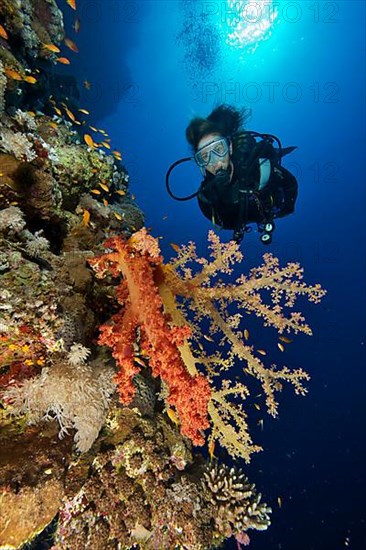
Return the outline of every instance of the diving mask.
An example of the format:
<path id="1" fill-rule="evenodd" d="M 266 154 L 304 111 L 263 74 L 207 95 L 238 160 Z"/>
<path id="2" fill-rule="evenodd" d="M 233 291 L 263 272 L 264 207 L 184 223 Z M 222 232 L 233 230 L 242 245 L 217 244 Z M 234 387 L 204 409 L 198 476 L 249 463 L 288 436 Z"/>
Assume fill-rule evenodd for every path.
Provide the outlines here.
<path id="1" fill-rule="evenodd" d="M 200 168 L 205 167 L 216 162 L 217 157 L 221 158 L 226 156 L 229 151 L 229 145 L 227 139 L 223 138 L 220 138 L 213 141 L 202 147 L 195 153 L 194 157 L 195 161 Z"/>

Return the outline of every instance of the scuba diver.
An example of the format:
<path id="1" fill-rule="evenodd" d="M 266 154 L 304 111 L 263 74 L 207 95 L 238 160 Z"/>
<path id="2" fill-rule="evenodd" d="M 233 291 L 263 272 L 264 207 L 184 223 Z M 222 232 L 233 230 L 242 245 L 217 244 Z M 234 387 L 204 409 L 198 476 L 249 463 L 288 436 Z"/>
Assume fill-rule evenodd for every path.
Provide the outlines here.
<path id="1" fill-rule="evenodd" d="M 261 235 L 260 239 L 263 244 L 271 244 L 274 227 L 274 219 L 286 216 L 294 212 L 298 189 L 297 179 L 281 165 L 282 157 L 292 152 L 296 147 L 282 148 L 281 141 L 275 136 L 246 130 L 242 127 L 251 112 L 245 109 L 239 110 L 227 105 L 218 105 L 207 118 L 193 118 L 186 130 L 186 137 L 193 150 L 193 156 L 180 159 L 171 165 L 166 175 L 166 186 L 171 197 L 177 200 L 188 200 L 197 196 L 199 206 L 203 214 L 215 225 L 225 229 L 233 230 L 233 239 L 240 244 L 246 232 L 252 229 L 250 225 L 255 222 Z M 197 192 L 185 197 L 178 197 L 171 192 L 169 179 L 171 172 L 177 165 L 193 159 L 200 169 L 203 179 Z"/>

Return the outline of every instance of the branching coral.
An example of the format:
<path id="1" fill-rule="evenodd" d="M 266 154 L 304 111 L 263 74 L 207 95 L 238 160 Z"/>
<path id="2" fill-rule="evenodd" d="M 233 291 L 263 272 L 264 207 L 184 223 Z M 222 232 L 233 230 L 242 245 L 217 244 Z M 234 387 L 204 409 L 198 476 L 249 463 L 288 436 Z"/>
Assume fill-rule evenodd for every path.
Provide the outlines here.
<path id="1" fill-rule="evenodd" d="M 219 466 L 215 464 L 207 468 L 204 473 L 203 484 L 206 490 L 211 496 L 212 501 L 216 509 L 215 521 L 216 527 L 220 533 L 228 537 L 233 535 L 240 541 L 248 529 L 266 530 L 270 523 L 269 514 L 272 510 L 265 503 L 261 503 L 261 494 L 256 492 L 255 485 L 249 483 L 248 479 L 241 470 L 235 467 L 230 468 L 225 465 Z"/>
<path id="2" fill-rule="evenodd" d="M 220 440 L 233 456 L 240 456 L 249 461 L 251 453 L 261 449 L 251 443 L 243 402 L 250 391 L 243 383 L 224 380 L 220 387 L 212 385 L 212 379 L 228 369 L 240 359 L 245 365 L 245 373 L 259 380 L 265 393 L 268 412 L 275 417 L 278 406 L 274 392 L 281 390 L 284 380 L 292 383 L 298 395 L 306 392 L 303 382 L 309 376 L 301 369 L 291 371 L 287 366 L 279 369 L 274 365 L 267 368 L 252 347 L 244 342 L 240 321 L 244 312 L 263 318 L 265 326 L 275 326 L 279 333 L 292 331 L 312 334 L 301 313 L 292 312 L 286 317 L 285 310 L 293 308 L 297 296 L 304 296 L 316 304 L 326 292 L 319 285 L 309 286 L 302 282 L 303 271 L 297 263 L 291 263 L 280 269 L 278 260 L 268 253 L 264 257 L 264 264 L 252 270 L 248 276 L 241 275 L 232 283 L 223 283 L 219 276 L 232 274 L 234 264 L 241 261 L 242 255 L 237 244 L 232 241 L 224 245 L 211 230 L 209 237 L 212 261 L 198 257 L 193 243 L 180 248 L 176 259 L 164 266 L 156 240 L 146 234 L 146 230 L 140 230 L 128 242 L 116 237 L 104 243 L 111 251 L 90 261 L 100 278 L 109 272 L 115 277 L 124 275 L 116 293 L 122 309 L 106 324 L 101 327 L 100 344 L 110 345 L 121 369 L 117 378 L 122 401 L 126 403 L 131 400 L 134 390 L 132 383 L 133 376 L 140 370 L 141 360 L 136 361 L 133 348 L 137 330 L 141 331 L 140 347 L 155 376 L 160 375 L 170 389 L 168 403 L 177 409 L 183 433 L 200 445 L 203 441 L 201 431 L 207 427 L 206 415 L 209 415 L 213 428 L 211 438 Z M 203 353 L 193 354 L 188 342 L 189 337 L 201 334 L 199 324 L 205 317 L 209 320 L 209 333 L 221 335 L 221 343 L 227 342 L 231 346 L 228 355 L 216 353 L 210 356 Z M 194 321 L 188 321 L 187 309 L 194 313 Z M 233 314 L 228 311 L 233 304 L 237 311 Z M 177 296 L 182 300 L 178 305 Z M 201 374 L 203 368 L 206 378 Z"/>
<path id="3" fill-rule="evenodd" d="M 287 381 L 293 384 L 296 393 L 302 395 L 307 392 L 302 382 L 310 377 L 301 369 L 291 370 L 286 366 L 279 370 L 276 365 L 266 367 L 252 346 L 245 343 L 240 321 L 244 313 L 253 314 L 264 319 L 264 325 L 276 327 L 278 333 L 289 332 L 311 334 L 311 330 L 300 312 L 285 313 L 294 306 L 297 297 L 302 296 L 317 304 L 326 293 L 319 285 L 309 286 L 302 281 L 304 270 L 296 263 L 290 263 L 281 269 L 277 258 L 265 253 L 263 265 L 251 270 L 248 276 L 242 274 L 232 283 L 224 283 L 219 277 L 233 274 L 233 263 L 242 261 L 242 255 L 237 244 L 233 240 L 226 244 L 221 242 L 214 232 L 210 230 L 209 239 L 212 261 L 197 256 L 194 242 L 180 248 L 177 259 L 173 259 L 169 264 L 160 266 L 163 276 L 160 290 L 164 292 L 164 306 L 174 317 L 177 323 L 187 320 L 187 310 L 193 312 L 192 334 L 198 331 L 201 319 L 206 318 L 209 322 L 208 333 L 221 335 L 220 344 L 227 342 L 231 346 L 227 358 L 217 354 L 210 357 L 189 358 L 185 363 L 193 375 L 197 370 L 197 360 L 211 377 L 218 376 L 240 360 L 244 363 L 244 372 L 260 381 L 266 397 L 267 411 L 273 416 L 277 415 L 278 404 L 274 393 L 281 390 L 283 382 Z M 212 435 L 233 454 L 249 460 L 251 453 L 261 449 L 252 445 L 242 401 L 248 396 L 248 388 L 241 383 L 224 380 L 220 388 L 213 390 L 208 408 L 214 430 Z M 179 313 L 176 297 L 184 298 Z M 235 314 L 228 313 L 232 305 L 236 306 Z"/>

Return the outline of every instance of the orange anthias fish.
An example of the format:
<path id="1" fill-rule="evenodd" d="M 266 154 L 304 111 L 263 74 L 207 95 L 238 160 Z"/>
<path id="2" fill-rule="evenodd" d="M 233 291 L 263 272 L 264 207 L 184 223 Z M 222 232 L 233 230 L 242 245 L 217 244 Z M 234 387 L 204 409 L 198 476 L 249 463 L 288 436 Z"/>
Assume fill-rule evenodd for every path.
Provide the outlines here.
<path id="1" fill-rule="evenodd" d="M 54 53 L 60 53 L 60 49 L 55 45 L 51 43 L 49 44 L 43 44 L 43 48 L 48 50 Z"/>
<path id="2" fill-rule="evenodd" d="M 5 75 L 14 80 L 18 80 L 19 81 L 23 80 L 23 79 L 22 75 L 18 72 L 14 70 L 7 68 L 5 68 L 4 71 Z"/>
<path id="3" fill-rule="evenodd" d="M 166 412 L 170 420 L 176 425 L 180 424 L 179 423 L 179 419 L 176 413 L 172 408 L 168 407 L 166 407 Z"/>
<path id="4" fill-rule="evenodd" d="M 292 340 L 284 336 L 279 336 L 279 339 L 284 342 L 288 344 L 292 342 Z"/>
<path id="5" fill-rule="evenodd" d="M 64 57 L 59 57 L 55 60 L 58 62 L 66 65 L 70 64 L 70 62 L 68 58 Z"/>
<path id="6" fill-rule="evenodd" d="M 215 458 L 214 452 L 215 448 L 215 441 L 216 440 L 212 439 L 209 444 L 208 446 L 208 450 L 211 461 L 212 460 Z"/>
<path id="7" fill-rule="evenodd" d="M 179 251 L 180 253 L 180 248 L 177 244 L 173 243 L 170 243 L 170 244 L 174 251 L 178 253 Z"/>
<path id="8" fill-rule="evenodd" d="M 8 34 L 4 27 L 1 24 L 0 26 L 0 37 L 1 37 L 7 40 L 8 38 Z"/>
<path id="9" fill-rule="evenodd" d="M 95 147 L 95 144 L 92 138 L 89 134 L 85 134 L 84 136 L 84 140 L 87 145 L 91 147 Z"/>
<path id="10" fill-rule="evenodd" d="M 98 182 L 98 184 L 105 192 L 109 193 L 110 191 L 109 187 L 105 184 L 101 182 Z"/>
<path id="11" fill-rule="evenodd" d="M 77 46 L 71 39 L 67 38 L 65 38 L 64 41 L 67 47 L 74 52 L 77 53 L 79 52 L 79 50 Z"/>
<path id="12" fill-rule="evenodd" d="M 67 4 L 74 10 L 76 10 L 76 0 L 66 0 Z"/>
<path id="13" fill-rule="evenodd" d="M 27 76 L 24 78 L 24 82 L 25 81 L 31 84 L 35 84 L 37 81 L 37 79 L 35 77 L 31 76 Z"/>
<path id="14" fill-rule="evenodd" d="M 73 113 L 66 107 L 65 106 L 65 111 L 69 118 L 74 122 L 76 121 L 76 119 Z"/>
<path id="15" fill-rule="evenodd" d="M 84 210 L 83 217 L 83 223 L 86 227 L 89 223 L 90 219 L 90 212 L 88 210 Z"/>

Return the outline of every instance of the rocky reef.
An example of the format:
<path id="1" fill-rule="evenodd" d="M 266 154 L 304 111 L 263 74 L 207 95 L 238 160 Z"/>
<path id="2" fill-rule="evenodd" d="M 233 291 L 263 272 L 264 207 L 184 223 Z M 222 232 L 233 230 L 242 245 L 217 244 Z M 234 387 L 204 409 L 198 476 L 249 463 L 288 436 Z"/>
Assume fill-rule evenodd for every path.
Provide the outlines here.
<path id="1" fill-rule="evenodd" d="M 43 540 L 45 547 L 82 549 L 131 548 L 184 548 L 197 550 L 217 546 L 233 534 L 239 543 L 248 544 L 247 529 L 267 529 L 270 510 L 239 468 L 208 462 L 193 451 L 190 441 L 181 435 L 171 411 L 166 410 L 161 387 L 147 368 L 133 380 L 137 392 L 132 403 L 126 407 L 116 397 L 114 378 L 116 367 L 110 351 L 97 344 L 98 327 L 116 312 L 116 285 L 111 276 L 98 282 L 87 260 L 101 252 L 104 241 L 115 235 L 127 239 L 144 225 L 144 218 L 129 191 L 129 178 L 120 153 L 112 150 L 107 132 L 89 125 L 89 114 L 77 104 L 78 91 L 71 76 L 57 75 L 55 67 L 66 59 L 60 51 L 65 35 L 62 13 L 54 0 L 3 0 L 0 5 L 0 420 L 0 548 L 21 548 L 51 525 Z M 61 91 L 66 82 L 73 92 L 65 99 Z"/>

